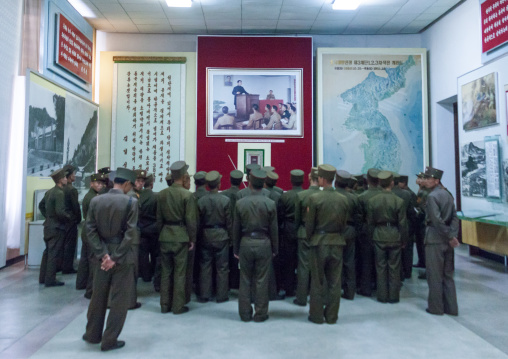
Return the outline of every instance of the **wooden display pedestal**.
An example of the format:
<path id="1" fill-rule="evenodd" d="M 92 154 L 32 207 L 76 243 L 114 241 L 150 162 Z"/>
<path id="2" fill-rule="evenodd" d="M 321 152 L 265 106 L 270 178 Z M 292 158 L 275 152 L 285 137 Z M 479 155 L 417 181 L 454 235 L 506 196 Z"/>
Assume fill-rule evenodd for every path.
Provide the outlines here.
<path id="1" fill-rule="evenodd" d="M 468 244 L 493 253 L 508 256 L 508 227 L 496 224 L 486 223 L 475 221 L 466 220 L 462 219 L 462 239 L 463 243 Z"/>

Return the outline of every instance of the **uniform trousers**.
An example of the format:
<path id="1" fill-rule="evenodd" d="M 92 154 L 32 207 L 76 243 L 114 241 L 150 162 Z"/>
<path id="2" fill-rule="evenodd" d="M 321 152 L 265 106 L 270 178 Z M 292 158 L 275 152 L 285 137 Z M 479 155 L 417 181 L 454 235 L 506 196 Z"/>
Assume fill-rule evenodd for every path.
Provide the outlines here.
<path id="1" fill-rule="evenodd" d="M 406 245 L 401 251 L 401 268 L 402 278 L 408 279 L 411 278 L 413 262 L 413 255 L 414 235 L 410 234 L 406 243 Z"/>
<path id="2" fill-rule="evenodd" d="M 54 284 L 56 281 L 56 277 L 57 267 L 59 263 L 59 257 L 63 251 L 65 231 L 57 229 L 48 230 L 44 229 L 44 239 L 46 247 L 43 253 L 40 270 L 39 282 L 48 285 Z"/>
<path id="3" fill-rule="evenodd" d="M 195 269 L 194 271 L 196 253 L 197 249 L 196 244 L 195 247 L 192 251 L 188 251 L 188 255 L 186 271 L 185 290 L 185 302 L 186 304 L 190 302 L 191 300 L 192 291 L 195 280 L 194 275 L 195 277 Z"/>
<path id="4" fill-rule="evenodd" d="M 90 299 L 93 291 L 93 276 L 95 264 L 94 259 L 94 255 L 86 241 L 86 239 L 82 238 L 81 256 L 78 267 L 76 279 L 76 289 L 79 290 L 86 289 L 85 296 Z"/>
<path id="5" fill-rule="evenodd" d="M 377 241 L 374 246 L 375 248 L 376 270 L 377 276 L 377 300 L 381 302 L 387 302 L 394 303 L 399 301 L 399 296 L 401 283 L 400 279 L 401 269 L 401 246 L 400 242 L 381 242 Z"/>
<path id="6" fill-rule="evenodd" d="M 360 253 L 358 253 L 358 260 L 359 268 L 357 277 L 357 281 L 358 293 L 362 295 L 368 296 L 372 296 L 372 285 L 375 280 L 375 267 L 374 250 L 374 246 L 372 241 L 366 233 L 359 236 L 356 248 L 356 251 Z"/>
<path id="7" fill-rule="evenodd" d="M 296 236 L 296 231 L 292 222 L 285 222 L 285 228 L 281 237 L 281 240 L 279 252 L 279 256 L 277 257 L 278 267 L 276 271 L 277 282 L 279 291 L 281 289 L 285 291 L 287 296 L 294 296 L 297 283 L 296 272 L 298 261 L 298 244 Z"/>
<path id="8" fill-rule="evenodd" d="M 307 302 L 307 298 L 309 294 L 310 286 L 310 263 L 309 265 L 310 248 L 306 239 L 300 238 L 298 240 L 298 255 L 297 278 L 296 300 L 298 304 L 305 305 Z"/>
<path id="9" fill-rule="evenodd" d="M 88 321 L 86 328 L 85 339 L 90 342 L 95 343 L 102 342 L 101 348 L 105 349 L 110 348 L 116 345 L 117 339 L 121 332 L 126 318 L 129 305 L 129 301 L 125 294 L 129 287 L 134 286 L 133 279 L 134 264 L 117 264 L 108 271 L 101 270 L 101 262 L 97 261 L 95 267 L 93 293 L 89 306 L 87 316 Z M 111 299 L 110 310 L 104 332 L 103 331 L 105 318 L 108 305 L 108 295 Z"/>
<path id="10" fill-rule="evenodd" d="M 425 255 L 425 248 L 424 244 L 425 232 L 425 225 L 423 224 L 423 220 L 419 219 L 418 218 L 419 222 L 416 223 L 415 227 L 415 241 L 418 257 L 418 264 L 422 266 L 425 266 L 426 262 Z"/>
<path id="11" fill-rule="evenodd" d="M 342 286 L 344 290 L 344 298 L 349 299 L 354 299 L 356 288 L 356 263 L 355 258 L 356 236 L 356 232 L 354 226 L 348 225 L 344 233 L 344 237 L 346 241 L 346 244 L 343 250 L 343 263 L 342 282 Z"/>
<path id="12" fill-rule="evenodd" d="M 78 232 L 77 225 L 72 223 L 67 229 L 65 235 L 63 250 L 62 255 L 62 269 L 61 267 L 63 273 L 69 273 L 74 271 L 74 262 L 76 251 Z"/>
<path id="13" fill-rule="evenodd" d="M 156 259 L 159 255 L 160 251 L 158 238 L 158 234 L 153 235 L 142 235 L 140 239 L 139 254 L 139 272 L 141 277 L 143 281 L 147 282 L 151 281 L 154 274 L 155 273 Z"/>
<path id="14" fill-rule="evenodd" d="M 309 320 L 315 323 L 321 324 L 325 321 L 330 324 L 336 323 L 338 319 L 338 313 L 340 305 L 341 291 L 341 278 L 343 262 L 343 245 L 326 245 L 313 246 L 310 247 L 310 257 L 311 279 Z M 328 298 L 325 297 L 328 292 Z"/>
<path id="15" fill-rule="evenodd" d="M 443 314 L 458 315 L 458 309 L 455 284 L 453 279 L 454 265 L 454 249 L 447 243 L 441 244 L 425 244 L 425 251 L 427 280 L 429 288 L 428 303 L 428 311 L 434 314 Z"/>
<path id="16" fill-rule="evenodd" d="M 205 241 L 201 243 L 199 259 L 200 269 L 200 296 L 205 299 L 210 299 L 213 294 L 212 284 L 213 282 L 212 276 L 213 264 L 215 264 L 216 276 L 216 295 L 217 301 L 224 301 L 228 299 L 229 281 L 229 242 L 225 240 L 223 241 Z"/>
<path id="17" fill-rule="evenodd" d="M 186 283 L 186 274 L 189 249 L 189 242 L 160 242 L 162 271 L 161 275 L 160 292 L 160 296 L 161 312 L 165 313 L 171 311 L 175 313 L 180 313 L 186 303 L 185 287 Z"/>
<path id="18" fill-rule="evenodd" d="M 272 261 L 272 251 L 270 239 L 256 239 L 243 237 L 241 240 L 239 252 L 240 268 L 240 284 L 238 297 L 239 311 L 240 318 L 244 321 L 248 321 L 252 319 L 253 315 L 253 310 L 251 304 L 251 285 L 255 285 L 255 298 L 254 302 L 255 310 L 254 319 L 262 321 L 268 318 L 268 306 L 269 302 L 268 291 L 268 285 L 269 273 Z"/>

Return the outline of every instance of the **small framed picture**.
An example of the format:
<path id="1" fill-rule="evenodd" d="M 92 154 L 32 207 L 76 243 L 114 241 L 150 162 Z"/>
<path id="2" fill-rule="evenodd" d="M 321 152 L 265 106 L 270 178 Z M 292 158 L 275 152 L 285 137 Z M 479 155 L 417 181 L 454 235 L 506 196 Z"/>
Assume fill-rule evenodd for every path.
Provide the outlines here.
<path id="1" fill-rule="evenodd" d="M 264 167 L 264 149 L 245 149 L 244 154 L 244 174 L 246 171 L 246 166 L 249 164 L 257 164 L 261 166 L 259 167 Z"/>
<path id="2" fill-rule="evenodd" d="M 232 86 L 232 75 L 224 75 L 224 86 Z"/>

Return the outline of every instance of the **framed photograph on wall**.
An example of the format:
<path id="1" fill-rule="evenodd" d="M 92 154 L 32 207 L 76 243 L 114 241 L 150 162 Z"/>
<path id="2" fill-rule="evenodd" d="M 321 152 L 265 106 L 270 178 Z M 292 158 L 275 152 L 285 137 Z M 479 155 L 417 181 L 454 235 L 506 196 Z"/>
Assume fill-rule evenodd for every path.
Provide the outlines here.
<path id="1" fill-rule="evenodd" d="M 303 69 L 257 69 L 207 68 L 207 136 L 238 137 L 303 137 L 303 130 L 302 77 Z M 233 85 L 228 85 L 229 81 Z"/>
<path id="2" fill-rule="evenodd" d="M 404 49 L 390 48 L 317 48 L 317 126 L 316 143 L 318 163 L 327 163 L 355 174 L 366 173 L 369 168 L 377 168 L 405 174 L 412 174 L 420 172 L 428 162 L 429 154 L 428 145 L 427 66 L 425 49 L 415 48 Z"/>
<path id="3" fill-rule="evenodd" d="M 463 129 L 466 131 L 477 129 L 498 124 L 497 113 L 497 73 L 493 72 L 464 84 L 460 85 L 460 92 L 461 112 Z"/>
<path id="4" fill-rule="evenodd" d="M 244 154 L 244 174 L 246 171 L 246 166 L 250 164 L 257 164 L 261 167 L 264 167 L 264 149 L 245 149 Z"/>

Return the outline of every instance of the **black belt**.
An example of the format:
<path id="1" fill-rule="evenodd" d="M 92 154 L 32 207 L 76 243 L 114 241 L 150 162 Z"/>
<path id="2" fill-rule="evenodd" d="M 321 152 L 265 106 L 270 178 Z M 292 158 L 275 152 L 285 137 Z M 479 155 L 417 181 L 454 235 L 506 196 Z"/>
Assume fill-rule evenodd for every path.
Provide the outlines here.
<path id="1" fill-rule="evenodd" d="M 385 227 L 398 227 L 398 224 L 393 222 L 379 222 L 381 223 L 376 223 L 376 226 Z"/>
<path id="2" fill-rule="evenodd" d="M 124 237 L 116 236 L 114 237 L 102 238 L 103 241 L 107 244 L 120 244 L 122 242 L 123 238 Z"/>
<path id="3" fill-rule="evenodd" d="M 331 231 L 320 230 L 314 233 L 317 234 L 338 234 L 339 232 L 340 231 L 335 231 L 331 232 Z"/>
<path id="4" fill-rule="evenodd" d="M 211 229 L 211 228 L 215 229 L 219 229 L 220 228 L 225 229 L 226 227 L 226 226 L 221 224 L 217 224 L 215 225 L 204 225 L 203 228 L 207 229 Z"/>
<path id="5" fill-rule="evenodd" d="M 173 226 L 183 226 L 181 227 L 185 226 L 185 223 L 182 221 L 164 221 L 164 225 Z"/>
<path id="6" fill-rule="evenodd" d="M 242 235 L 243 237 L 260 238 L 264 238 L 268 237 L 268 234 L 264 231 L 252 231 L 250 232 L 243 232 Z"/>

